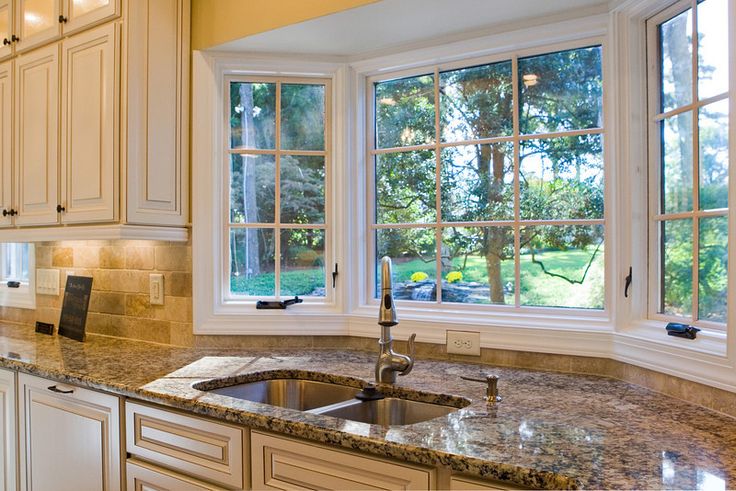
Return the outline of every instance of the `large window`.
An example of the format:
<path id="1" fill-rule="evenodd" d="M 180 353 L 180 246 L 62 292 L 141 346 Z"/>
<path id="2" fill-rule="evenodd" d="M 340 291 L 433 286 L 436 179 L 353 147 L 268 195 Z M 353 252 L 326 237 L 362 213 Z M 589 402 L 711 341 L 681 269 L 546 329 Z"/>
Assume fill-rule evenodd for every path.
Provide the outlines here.
<path id="1" fill-rule="evenodd" d="M 650 311 L 654 318 L 672 319 L 723 328 L 727 317 L 727 277 L 729 150 L 728 136 L 729 106 L 729 62 L 728 6 L 726 0 L 693 1 L 679 3 L 648 21 L 650 81 L 650 148 L 652 176 L 651 181 L 650 268 L 651 272 Z"/>
<path id="2" fill-rule="evenodd" d="M 373 78 L 370 97 L 374 109 L 369 160 L 375 168 L 372 176 L 373 216 L 369 224 L 374 242 L 369 271 L 385 254 L 394 260 L 394 292 L 396 299 L 451 304 L 490 304 L 517 307 L 556 307 L 604 309 L 604 180 L 601 46 L 592 46 L 523 57 L 514 57 L 486 64 L 431 68 L 413 76 Z M 378 286 L 378 274 L 373 274 L 375 290 Z"/>
<path id="3" fill-rule="evenodd" d="M 330 257 L 328 236 L 330 220 L 326 199 L 328 195 L 330 151 L 330 84 L 328 80 L 230 78 L 225 82 L 228 89 L 227 112 L 229 120 L 226 153 L 227 162 L 228 210 L 225 241 L 229 283 L 224 290 L 229 298 L 263 297 L 276 298 L 298 295 L 324 300 L 331 297 L 324 258 Z"/>

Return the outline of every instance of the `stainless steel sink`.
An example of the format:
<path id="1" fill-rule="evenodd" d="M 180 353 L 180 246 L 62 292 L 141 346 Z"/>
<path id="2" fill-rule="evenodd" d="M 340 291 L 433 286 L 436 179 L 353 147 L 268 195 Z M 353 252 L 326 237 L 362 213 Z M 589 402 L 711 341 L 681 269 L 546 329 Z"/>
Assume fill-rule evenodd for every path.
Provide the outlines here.
<path id="1" fill-rule="evenodd" d="M 370 401 L 352 401 L 327 408 L 318 409 L 312 412 L 353 421 L 385 426 L 398 425 L 409 425 L 425 421 L 446 415 L 459 409 L 454 407 L 389 397 L 383 399 Z"/>
<path id="2" fill-rule="evenodd" d="M 353 399 L 359 391 L 357 388 L 341 385 L 310 380 L 296 379 L 270 379 L 211 389 L 209 392 L 245 400 L 287 408 L 305 411 Z"/>

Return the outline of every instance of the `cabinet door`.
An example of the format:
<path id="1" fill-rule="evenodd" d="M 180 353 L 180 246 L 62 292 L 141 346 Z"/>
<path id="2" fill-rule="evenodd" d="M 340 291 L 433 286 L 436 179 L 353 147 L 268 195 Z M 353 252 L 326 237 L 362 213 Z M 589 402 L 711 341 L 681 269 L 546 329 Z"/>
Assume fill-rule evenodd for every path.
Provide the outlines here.
<path id="1" fill-rule="evenodd" d="M 127 223 L 163 225 L 185 225 L 188 220 L 188 141 L 189 19 L 189 1 L 175 0 L 158 0 L 149 2 L 129 1 L 126 19 L 127 39 L 136 41 L 129 43 L 127 57 L 127 136 Z"/>
<path id="2" fill-rule="evenodd" d="M 118 87 L 116 65 L 117 27 L 113 22 L 62 41 L 62 48 L 61 187 L 62 204 L 66 209 L 60 216 L 63 223 L 76 223 L 110 221 L 115 220 L 118 197 L 118 163 L 116 137 L 118 133 L 117 100 Z"/>
<path id="3" fill-rule="evenodd" d="M 12 46 L 11 42 L 13 22 L 13 0 L 0 0 L 0 59 L 10 56 L 12 53 Z"/>
<path id="4" fill-rule="evenodd" d="M 16 0 L 15 25 L 15 34 L 19 39 L 15 45 L 16 52 L 24 51 L 56 39 L 61 36 L 61 24 L 59 18 L 61 11 L 61 0 Z"/>
<path id="5" fill-rule="evenodd" d="M 65 36 L 100 23 L 119 15 L 119 0 L 63 0 L 62 16 L 64 21 L 62 28 Z"/>
<path id="6" fill-rule="evenodd" d="M 21 399 L 20 412 L 20 435 L 21 489 L 29 491 L 98 491 L 121 490 L 120 451 L 119 402 L 116 397 L 19 373 L 19 383 Z"/>
<path id="7" fill-rule="evenodd" d="M 126 464 L 126 491 L 224 491 L 225 488 L 222 488 L 187 477 L 175 473 L 140 461 L 128 460 Z"/>
<path id="8" fill-rule="evenodd" d="M 12 224 L 12 219 L 10 215 L 2 216 L 2 211 L 8 211 L 12 209 L 12 153 L 11 149 L 12 141 L 12 63 L 11 61 L 0 64 L 0 226 L 7 226 Z"/>
<path id="9" fill-rule="evenodd" d="M 18 215 L 15 223 L 19 225 L 36 225 L 53 224 L 59 222 L 57 213 L 59 176 L 58 157 L 59 103 L 59 50 L 58 45 L 52 45 L 16 58 L 15 77 L 15 172 L 16 178 Z"/>
<path id="10" fill-rule="evenodd" d="M 16 395 L 15 373 L 8 370 L 0 370 L 0 487 L 6 491 L 15 491 L 16 485 L 17 437 L 16 410 Z"/>

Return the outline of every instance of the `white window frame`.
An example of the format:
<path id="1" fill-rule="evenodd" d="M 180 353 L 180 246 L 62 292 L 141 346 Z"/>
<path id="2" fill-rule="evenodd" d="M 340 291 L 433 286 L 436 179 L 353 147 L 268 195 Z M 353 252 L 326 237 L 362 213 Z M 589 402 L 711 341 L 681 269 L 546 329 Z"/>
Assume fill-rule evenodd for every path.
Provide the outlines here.
<path id="1" fill-rule="evenodd" d="M 16 288 L 11 288 L 7 286 L 8 279 L 2 279 L 0 282 L 0 306 L 27 309 L 36 309 L 35 284 L 35 251 L 34 244 L 30 243 L 28 253 L 28 280 L 20 282 L 20 287 Z M 2 243 L 0 246 L 0 263 L 4 263 L 5 254 L 9 253 L 8 249 L 9 243 Z"/>

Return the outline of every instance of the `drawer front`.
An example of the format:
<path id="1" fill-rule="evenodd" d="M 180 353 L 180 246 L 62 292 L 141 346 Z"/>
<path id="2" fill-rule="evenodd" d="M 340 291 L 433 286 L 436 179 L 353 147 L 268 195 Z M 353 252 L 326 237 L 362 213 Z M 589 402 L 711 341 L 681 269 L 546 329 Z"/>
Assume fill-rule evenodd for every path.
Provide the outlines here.
<path id="1" fill-rule="evenodd" d="M 390 490 L 429 489 L 433 480 L 433 471 L 405 465 L 391 463 L 342 451 L 329 449 L 320 446 L 291 439 L 253 431 L 251 435 L 251 470 L 253 481 L 253 489 L 319 489 L 324 490 L 383 489 Z"/>
<path id="2" fill-rule="evenodd" d="M 225 491 L 224 489 L 161 469 L 147 463 L 129 460 L 126 464 L 127 491 Z"/>
<path id="3" fill-rule="evenodd" d="M 243 430 L 235 427 L 127 401 L 126 406 L 126 441 L 127 451 L 131 454 L 176 470 L 195 477 L 234 488 L 243 488 Z"/>

